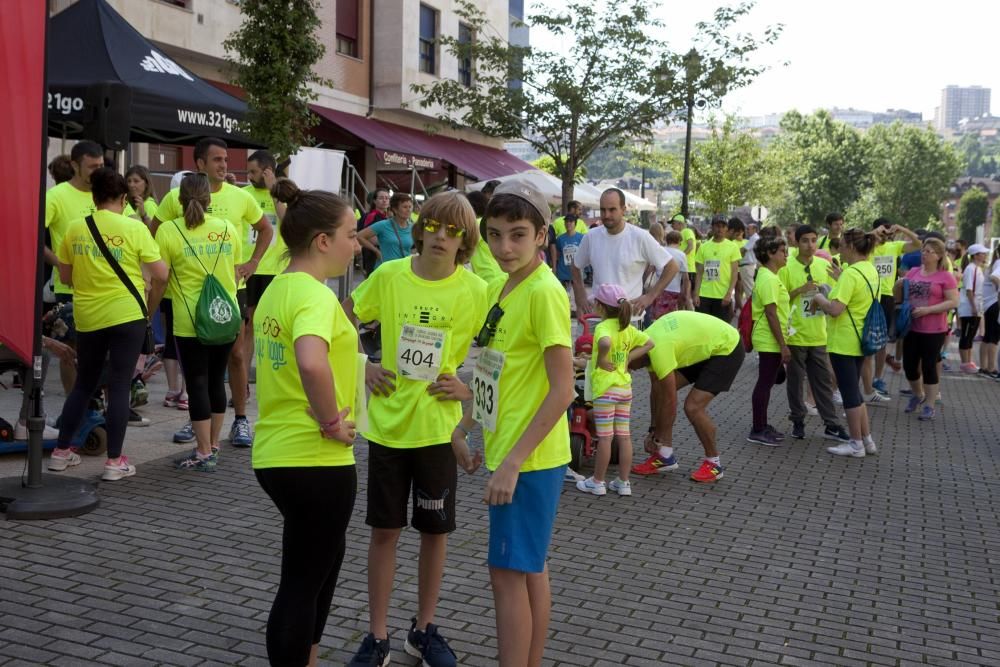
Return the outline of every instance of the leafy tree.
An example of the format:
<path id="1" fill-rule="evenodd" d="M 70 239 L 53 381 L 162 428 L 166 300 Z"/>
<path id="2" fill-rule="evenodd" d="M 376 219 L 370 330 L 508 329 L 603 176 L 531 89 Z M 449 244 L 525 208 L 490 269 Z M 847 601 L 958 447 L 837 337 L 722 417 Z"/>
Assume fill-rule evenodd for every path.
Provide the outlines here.
<path id="1" fill-rule="evenodd" d="M 762 203 L 766 195 L 771 194 L 773 162 L 766 160 L 764 151 L 757 139 L 748 133 L 738 131 L 734 116 L 727 116 L 720 127 L 713 118 L 710 124 L 711 138 L 696 145 L 692 151 L 690 165 L 690 192 L 700 200 L 714 213 L 724 213 L 740 205 Z"/>
<path id="2" fill-rule="evenodd" d="M 960 238 L 968 244 L 975 243 L 977 235 L 977 229 L 987 221 L 987 214 L 989 203 L 987 194 L 978 187 L 970 187 L 960 198 L 957 216 Z"/>
<path id="3" fill-rule="evenodd" d="M 992 228 L 992 236 L 996 237 L 1000 237 L 1000 200 L 996 200 L 993 205 Z"/>
<path id="4" fill-rule="evenodd" d="M 288 156 L 312 142 L 308 131 L 319 121 L 308 109 L 308 103 L 318 98 L 311 85 L 332 87 L 332 82 L 315 74 L 312 67 L 325 54 L 325 45 L 316 37 L 322 21 L 317 17 L 318 0 L 301 0 L 278 2 L 271 0 L 241 0 L 240 7 L 244 18 L 241 27 L 223 42 L 228 60 L 235 70 L 234 82 L 246 91 L 249 110 L 245 128 L 248 133 L 268 146 L 275 155 Z"/>
<path id="5" fill-rule="evenodd" d="M 548 155 L 543 155 L 531 163 L 537 168 L 544 172 L 558 177 L 553 158 Z M 577 168 L 577 172 L 574 179 L 574 183 L 579 183 L 586 179 L 588 174 L 586 165 L 581 165 Z"/>
<path id="6" fill-rule="evenodd" d="M 781 164 L 787 179 L 784 189 L 786 197 L 783 207 L 786 215 L 790 214 L 799 222 L 820 224 L 831 211 L 843 212 L 860 197 L 867 182 L 868 172 L 861 135 L 858 131 L 842 122 L 835 121 L 827 111 L 822 110 L 806 117 L 795 110 L 785 114 L 780 124 L 783 133 L 770 145 L 769 153 L 774 152 L 773 158 Z"/>
<path id="7" fill-rule="evenodd" d="M 863 142 L 869 168 L 869 181 L 880 215 L 914 230 L 925 226 L 929 218 L 938 214 L 948 188 L 961 173 L 961 160 L 954 148 L 943 140 L 931 129 L 904 125 L 898 121 L 890 125 L 875 125 L 864 136 Z"/>
<path id="8" fill-rule="evenodd" d="M 749 64 L 758 47 L 775 42 L 781 31 L 781 25 L 766 28 L 759 39 L 746 33 L 728 34 L 753 6 L 748 2 L 715 11 L 712 21 L 698 23 L 697 51 L 683 56 L 667 49 L 664 26 L 652 16 L 653 0 L 636 0 L 626 3 L 571 0 L 566 8 L 530 16 L 529 23 L 554 35 L 553 44 L 571 40 L 574 47 L 565 51 L 509 45 L 489 26 L 484 13 L 469 0 L 456 0 L 456 13 L 472 28 L 475 40 L 463 42 L 452 36 L 439 36 L 438 41 L 449 54 L 475 62 L 476 74 L 471 87 L 446 79 L 412 87 L 421 97 L 421 107 L 441 107 L 440 121 L 457 126 L 464 125 L 494 137 L 524 136 L 540 154 L 549 155 L 563 184 L 563 203 L 571 199 L 576 169 L 603 144 L 622 145 L 651 138 L 650 127 L 687 106 L 688 98 L 711 90 L 714 97 L 750 84 L 765 68 Z M 520 86 L 509 86 L 510 80 L 520 81 Z"/>

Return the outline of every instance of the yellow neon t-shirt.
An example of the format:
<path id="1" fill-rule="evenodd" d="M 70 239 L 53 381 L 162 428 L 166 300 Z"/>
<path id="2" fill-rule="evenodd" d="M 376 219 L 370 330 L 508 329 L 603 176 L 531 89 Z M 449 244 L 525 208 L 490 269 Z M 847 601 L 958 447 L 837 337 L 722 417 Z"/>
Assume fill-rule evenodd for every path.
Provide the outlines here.
<path id="1" fill-rule="evenodd" d="M 789 298 L 788 291 L 779 279 L 777 275 L 768 268 L 762 265 L 757 272 L 752 297 L 751 315 L 754 323 L 752 335 L 753 348 L 760 352 L 780 352 L 780 347 L 771 329 L 764 312 L 766 306 L 772 304 L 776 306 L 777 316 L 783 336 L 787 337 L 789 313 Z"/>
<path id="2" fill-rule="evenodd" d="M 603 395 L 612 387 L 631 387 L 632 379 L 628 369 L 628 355 L 630 351 L 643 345 L 649 340 L 649 336 L 631 325 L 622 331 L 616 318 L 602 320 L 595 328 L 593 335 L 593 352 L 589 362 L 592 397 L 597 398 Z M 615 371 L 607 371 L 597 366 L 599 340 L 603 338 L 610 338 L 611 349 L 608 356 L 610 361 L 615 366 Z"/>
<path id="3" fill-rule="evenodd" d="M 68 181 L 57 185 L 47 191 L 45 199 L 45 225 L 49 232 L 51 241 L 51 248 L 57 255 L 71 223 L 84 218 L 94 213 L 96 209 L 91 191 L 80 191 Z M 73 289 L 61 281 L 58 271 L 54 271 L 53 280 L 53 291 L 58 294 L 73 294 Z"/>
<path id="4" fill-rule="evenodd" d="M 825 314 L 811 305 L 812 298 L 819 290 L 801 293 L 792 299 L 789 324 L 794 331 L 786 340 L 787 345 L 806 347 L 825 345 L 827 340 L 827 327 Z M 830 264 L 827 260 L 814 256 L 809 264 L 807 277 L 806 266 L 797 258 L 788 260 L 787 264 L 777 274 L 779 279 L 789 293 L 801 287 L 807 283 L 810 275 L 815 285 L 826 284 L 832 286 L 836 284 L 829 272 Z"/>
<path id="5" fill-rule="evenodd" d="M 683 250 L 686 246 L 688 241 L 691 240 L 691 249 L 689 252 L 685 252 L 685 256 L 690 273 L 695 273 L 695 262 L 698 245 L 694 231 L 688 227 L 684 227 L 681 231 L 681 239 L 680 248 Z"/>
<path id="6" fill-rule="evenodd" d="M 867 261 L 860 261 L 844 270 L 829 296 L 830 301 L 839 301 L 847 306 L 838 317 L 829 318 L 827 350 L 831 353 L 852 356 L 862 356 L 860 338 L 866 315 L 874 300 L 878 300 L 878 275 L 873 264 Z"/>
<path id="7" fill-rule="evenodd" d="M 565 216 L 561 216 L 552 221 L 552 227 L 556 237 L 566 233 L 567 229 Z M 586 234 L 589 230 L 586 223 L 583 219 L 579 218 L 576 221 L 576 232 L 582 234 Z"/>
<path id="8" fill-rule="evenodd" d="M 396 374 L 395 389 L 388 397 L 372 395 L 369 402 L 369 429 L 362 435 L 375 442 L 392 448 L 414 448 L 450 442 L 452 432 L 463 415 L 460 401 L 441 401 L 427 392 L 430 381 L 406 376 L 398 368 L 399 354 L 406 355 L 405 363 L 410 361 L 427 369 L 439 368 L 436 374 L 455 374 L 458 367 L 464 362 L 473 339 L 485 320 L 487 309 L 486 282 L 459 265 L 447 279 L 429 282 L 412 271 L 413 256 L 382 264 L 353 291 L 354 313 L 363 322 L 377 320 L 381 323 L 382 367 Z M 399 346 L 405 324 L 443 332 L 440 349 L 433 344 Z"/>
<path id="9" fill-rule="evenodd" d="M 101 253 L 84 219 L 79 219 L 70 224 L 56 252 L 59 261 L 73 266 L 73 311 L 76 329 L 82 332 L 88 332 L 142 319 L 142 312 L 135 298 L 122 283 Z M 143 223 L 106 210 L 99 210 L 92 215 L 109 250 L 136 288 L 139 294 L 144 297 L 145 285 L 142 274 L 142 264 L 160 260 L 160 251 Z"/>
<path id="10" fill-rule="evenodd" d="M 876 247 L 869 261 L 875 267 L 880 279 L 880 288 L 877 293 L 882 296 L 892 296 L 897 274 L 897 259 L 903 255 L 906 244 L 904 241 L 894 241 L 881 244 Z"/>
<path id="11" fill-rule="evenodd" d="M 663 316 L 644 331 L 655 344 L 649 354 L 652 370 L 660 380 L 676 369 L 682 369 L 706 360 L 713 356 L 722 356 L 730 354 L 740 342 L 739 332 L 727 323 L 713 316 L 693 311 L 676 311 Z"/>
<path id="12" fill-rule="evenodd" d="M 329 344 L 328 359 L 333 376 L 335 395 L 338 411 L 351 408 L 348 420 L 354 420 L 355 399 L 358 382 L 364 382 L 358 375 L 358 345 L 357 332 L 330 289 L 307 273 L 295 272 L 276 276 L 256 307 L 253 321 L 259 409 L 252 459 L 252 468 L 348 466 L 355 463 L 353 446 L 324 438 L 315 419 L 306 412 L 310 405 L 303 388 L 295 352 L 295 341 L 304 336 L 317 336 Z"/>
<path id="13" fill-rule="evenodd" d="M 498 302 L 504 313 L 487 348 L 504 354 L 504 364 L 499 376 L 498 385 L 496 432 L 484 429 L 485 460 L 488 470 L 496 470 L 523 434 L 549 392 L 550 382 L 544 363 L 544 350 L 556 346 L 571 348 L 571 335 L 569 303 L 566 291 L 547 265 L 542 263 L 525 279 Z M 568 463 L 570 459 L 568 421 L 565 412 L 521 466 L 521 472 L 551 469 Z M 489 285 L 490 303 L 496 303 L 506 280 Z M 572 382 L 572 377 L 566 377 L 564 382 Z"/>
<path id="14" fill-rule="evenodd" d="M 500 267 L 493 255 L 486 241 L 481 236 L 477 242 L 475 250 L 470 259 L 470 263 L 473 272 L 482 279 L 489 285 L 498 280 L 506 280 L 507 275 Z"/>
<path id="15" fill-rule="evenodd" d="M 720 299 L 724 298 L 729 290 L 733 264 L 738 263 L 741 257 L 739 245 L 725 238 L 720 243 L 713 240 L 702 243 L 697 252 L 696 262 L 703 267 L 699 296 L 709 298 Z"/>
<path id="16" fill-rule="evenodd" d="M 196 337 L 194 324 L 192 320 L 205 278 L 208 273 L 213 273 L 227 293 L 236 299 L 235 258 L 239 256 L 241 245 L 236 229 L 231 223 L 213 216 L 206 216 L 205 221 L 194 229 L 187 229 L 183 218 L 162 223 L 157 230 L 156 239 L 163 258 L 170 270 L 168 284 L 172 286 L 171 294 L 173 314 L 173 332 L 175 336 Z"/>
<path id="17" fill-rule="evenodd" d="M 287 266 L 289 259 L 285 257 L 287 246 L 279 233 L 280 227 L 280 221 L 277 216 L 274 202 L 269 190 L 265 188 L 257 188 L 251 184 L 242 189 L 251 195 L 261 209 L 265 218 L 271 223 L 273 234 L 270 245 L 262 258 L 255 275 L 275 275 L 282 272 Z M 256 243 L 257 233 L 253 227 L 248 227 L 248 233 L 247 242 L 244 246 L 244 261 L 248 261 L 252 255 Z"/>
<path id="18" fill-rule="evenodd" d="M 259 221 L 263 216 L 263 212 L 254 197 L 242 189 L 224 182 L 219 191 L 211 193 L 211 201 L 206 213 L 210 215 L 232 223 L 238 232 L 242 254 L 238 258 L 240 264 L 248 261 L 253 252 L 253 247 L 246 247 L 252 231 L 251 226 Z M 159 205 L 156 216 L 162 223 L 183 217 L 183 212 L 179 200 L 179 187 L 167 193 Z"/>

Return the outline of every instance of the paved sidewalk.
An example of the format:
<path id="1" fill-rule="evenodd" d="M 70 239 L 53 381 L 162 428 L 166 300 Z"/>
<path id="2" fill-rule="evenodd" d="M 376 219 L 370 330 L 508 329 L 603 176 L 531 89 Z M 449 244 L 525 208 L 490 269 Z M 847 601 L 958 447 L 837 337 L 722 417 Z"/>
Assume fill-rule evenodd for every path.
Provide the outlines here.
<path id="1" fill-rule="evenodd" d="M 635 479 L 633 498 L 585 496 L 566 485 L 550 558 L 554 604 L 546 660 L 547 665 L 1000 665 L 1000 551 L 997 405 L 1000 383 L 947 373 L 943 386 L 946 405 L 931 425 L 904 414 L 896 393 L 901 376 L 891 375 L 892 404 L 871 410 L 880 455 L 863 459 L 837 459 L 825 454 L 818 417 L 808 421 L 809 439 L 770 449 L 745 443 L 756 363 L 748 358 L 735 388 L 713 404 L 726 475 L 716 486 L 699 486 L 686 477 L 700 462 L 691 426 L 680 417 L 675 442 L 682 469 L 658 479 Z M 180 412 L 152 407 L 153 427 L 129 430 L 127 452 L 140 462 L 138 475 L 123 482 L 100 484 L 101 507 L 85 517 L 47 522 L 0 522 L 0 664 L 125 665 L 266 664 L 263 629 L 277 579 L 280 554 L 280 517 L 254 480 L 247 452 L 224 446 L 219 470 L 212 475 L 174 471 L 169 458 L 184 448 L 160 441 L 185 419 Z M 480 502 L 485 476 L 481 471 L 471 478 L 460 476 L 458 531 L 453 535 L 438 620 L 463 665 L 495 665 L 492 602 L 485 565 L 486 509 Z M 344 665 L 367 628 L 365 565 L 367 530 L 363 523 L 368 453 L 358 445 L 360 487 L 341 579 L 323 643 L 323 664 Z M 417 539 L 407 530 L 402 541 L 390 622 L 396 664 L 414 664 L 400 649 L 415 608 Z M 645 379 L 637 375 L 634 419 L 637 459 L 648 418 Z M 784 388 L 776 388 L 771 412 L 774 426 L 786 427 Z M 20 458 L 0 457 L 0 470 L 20 472 Z M 80 474 L 97 479 L 99 462 L 87 461 Z M 13 392 L 0 392 L 5 415 Z M 150 393 L 162 399 L 161 377 Z"/>

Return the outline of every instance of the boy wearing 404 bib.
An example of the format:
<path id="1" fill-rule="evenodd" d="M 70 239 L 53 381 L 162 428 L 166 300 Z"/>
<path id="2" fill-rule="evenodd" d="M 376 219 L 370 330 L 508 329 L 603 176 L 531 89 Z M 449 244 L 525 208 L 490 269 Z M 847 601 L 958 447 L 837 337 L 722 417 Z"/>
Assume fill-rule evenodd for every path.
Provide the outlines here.
<path id="1" fill-rule="evenodd" d="M 406 652 L 432 667 L 450 667 L 456 664 L 454 654 L 433 623 L 446 557 L 447 535 L 455 529 L 456 460 L 450 444 L 453 427 L 462 417 L 461 401 L 472 398 L 468 388 L 455 377 L 456 369 L 465 359 L 474 336 L 486 316 L 486 282 L 462 267 L 475 248 L 479 236 L 475 213 L 465 197 L 458 193 L 441 193 L 426 201 L 412 233 L 417 255 L 383 263 L 354 291 L 344 307 L 362 322 L 381 322 L 382 364 L 368 364 L 365 381 L 372 394 L 369 406 L 369 428 L 363 434 L 370 442 L 366 523 L 372 528 L 368 559 L 370 629 L 350 666 L 386 665 L 389 661 L 387 615 L 393 584 L 397 541 L 407 522 L 407 506 L 412 495 L 412 526 L 421 533 L 418 587 L 418 610 L 404 644 Z"/>

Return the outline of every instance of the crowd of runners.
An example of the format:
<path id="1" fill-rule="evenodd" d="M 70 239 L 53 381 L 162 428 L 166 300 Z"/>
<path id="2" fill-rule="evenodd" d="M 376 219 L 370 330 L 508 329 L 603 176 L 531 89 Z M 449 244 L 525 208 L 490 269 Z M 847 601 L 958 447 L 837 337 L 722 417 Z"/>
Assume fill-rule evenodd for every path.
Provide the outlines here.
<path id="1" fill-rule="evenodd" d="M 47 193 L 45 214 L 55 307 L 46 319 L 64 326 L 45 343 L 60 358 L 60 376 L 67 391 L 47 467 L 58 472 L 81 463 L 72 438 L 88 410 L 103 405 L 109 440 L 103 480 L 117 481 L 137 473 L 123 451 L 128 425 L 144 422 L 135 410 L 137 377 L 161 356 L 169 382 L 163 405 L 188 411 L 191 420 L 174 438 L 195 448 L 175 463 L 180 475 L 216 470 L 230 407 L 229 445 L 251 449 L 255 477 L 284 517 L 281 578 L 267 625 L 267 656 L 276 665 L 314 665 L 346 549 L 346 532 L 356 501 L 355 449 L 366 451 L 369 628 L 349 665 L 389 665 L 391 649 L 389 619 L 399 537 L 408 523 L 419 533 L 418 602 L 402 648 L 430 667 L 455 666 L 456 656 L 435 622 L 450 535 L 455 529 L 458 471 L 489 470 L 483 496 L 489 507 L 488 567 L 494 597 L 500 665 L 541 664 L 551 605 L 546 559 L 564 481 L 585 494 L 631 496 L 633 480 L 678 470 L 673 434 L 680 402 L 703 450 L 689 476 L 696 483 L 716 483 L 725 475 L 710 405 L 754 355 L 757 369 L 746 442 L 776 448 L 788 438 L 827 438 L 831 455 L 862 458 L 879 452 L 867 409 L 888 407 L 886 369 L 905 370 L 905 411 L 927 421 L 937 415 L 946 336 L 959 332 L 960 370 L 1000 379 L 997 369 L 999 258 L 983 246 L 948 243 L 937 232 L 913 231 L 881 219 L 862 224 L 833 213 L 818 225 L 759 228 L 754 221 L 716 216 L 704 240 L 682 215 L 644 229 L 627 221 L 623 192 L 606 190 L 592 227 L 575 201 L 554 221 L 548 200 L 530 184 L 514 179 L 468 194 L 448 190 L 425 199 L 416 211 L 412 196 L 378 189 L 364 214 L 333 193 L 302 190 L 283 177 L 267 150 L 249 155 L 247 187 L 229 183 L 227 144 L 208 137 L 194 147 L 195 171 L 180 175 L 157 203 L 146 168 L 133 166 L 124 177 L 105 165 L 102 147 L 84 140 L 50 168 L 59 183 Z M 597 444 L 592 476 L 568 468 L 571 449 L 567 413 L 582 382 Z M 631 435 L 632 372 L 648 371 L 650 412 L 644 460 L 634 463 Z M 365 278 L 341 304 L 326 281 L 346 275 L 364 249 Z M 772 424 L 771 395 L 782 382 L 788 398 L 788 434 Z M 590 315 L 596 320 L 587 352 L 573 340 L 573 320 Z M 257 424 L 251 424 L 246 409 L 252 366 L 256 371 Z M 150 321 L 159 316 L 166 338 L 155 357 Z M 822 431 L 807 431 L 808 415 L 821 417 Z M 982 324 L 979 365 L 971 355 Z M 607 475 L 617 446 L 617 476 Z"/>

